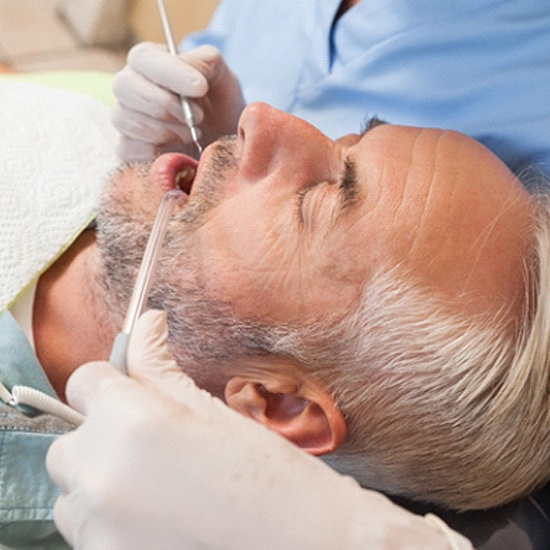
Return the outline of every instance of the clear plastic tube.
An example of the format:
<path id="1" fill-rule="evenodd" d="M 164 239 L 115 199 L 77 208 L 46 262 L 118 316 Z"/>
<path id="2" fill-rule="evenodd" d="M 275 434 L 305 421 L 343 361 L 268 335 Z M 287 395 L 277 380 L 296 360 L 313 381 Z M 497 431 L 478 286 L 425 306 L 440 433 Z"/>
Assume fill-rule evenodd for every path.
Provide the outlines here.
<path id="1" fill-rule="evenodd" d="M 139 270 L 121 333 L 116 336 L 109 361 L 113 366 L 126 373 L 126 353 L 130 336 L 137 320 L 145 307 L 149 293 L 155 268 L 164 239 L 170 217 L 177 202 L 185 194 L 180 189 L 174 189 L 166 193 L 158 210 Z"/>
<path id="2" fill-rule="evenodd" d="M 159 253 L 163 243 L 168 223 L 176 203 L 184 194 L 181 190 L 173 189 L 166 194 L 159 208 L 144 254 L 133 291 L 122 332 L 117 335 L 111 354 L 110 362 L 121 371 L 126 372 L 126 355 L 129 338 L 134 326 L 146 303 Z M 23 404 L 31 406 L 42 411 L 56 416 L 75 426 L 79 426 L 84 421 L 84 416 L 80 413 L 56 399 L 33 388 L 25 386 L 13 386 L 11 393 L 0 381 L 0 399 L 12 406 Z"/>

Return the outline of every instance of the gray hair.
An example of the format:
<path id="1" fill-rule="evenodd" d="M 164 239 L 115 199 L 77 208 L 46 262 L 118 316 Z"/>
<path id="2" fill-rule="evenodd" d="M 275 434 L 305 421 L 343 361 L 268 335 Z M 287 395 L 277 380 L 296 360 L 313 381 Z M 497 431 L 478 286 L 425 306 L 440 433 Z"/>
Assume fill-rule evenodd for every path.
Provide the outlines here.
<path id="1" fill-rule="evenodd" d="M 460 510 L 487 508 L 503 504 L 526 495 L 550 478 L 550 344 L 550 199 L 542 195 L 535 198 L 538 210 L 533 256 L 525 259 L 525 315 L 511 327 L 509 311 L 492 317 L 461 314 L 440 296 L 416 282 L 400 265 L 380 271 L 365 284 L 359 306 L 343 318 L 326 318 L 297 326 L 271 326 L 261 320 L 235 319 L 230 305 L 210 300 L 200 287 L 189 289 L 186 301 L 167 283 L 153 289 L 151 305 L 169 311 L 172 348 L 176 357 L 198 384 L 221 396 L 228 372 L 242 370 L 238 357 L 274 354 L 292 359 L 305 372 L 331 391 L 348 424 L 348 436 L 343 446 L 324 459 L 338 471 L 354 476 L 363 486 Z"/>
<path id="2" fill-rule="evenodd" d="M 527 292 L 524 318 L 511 328 L 504 311 L 499 318 L 461 315 L 452 311 L 442 298 L 416 284 L 398 267 L 378 273 L 367 285 L 357 310 L 344 319 L 319 321 L 308 327 L 280 328 L 270 331 L 269 352 L 295 358 L 308 373 L 331 390 L 348 423 L 348 437 L 344 445 L 325 459 L 334 468 L 357 479 L 363 486 L 460 510 L 488 508 L 522 497 L 550 479 L 550 272 L 550 199 L 537 197 L 538 213 L 534 259 L 526 259 L 525 275 Z"/>

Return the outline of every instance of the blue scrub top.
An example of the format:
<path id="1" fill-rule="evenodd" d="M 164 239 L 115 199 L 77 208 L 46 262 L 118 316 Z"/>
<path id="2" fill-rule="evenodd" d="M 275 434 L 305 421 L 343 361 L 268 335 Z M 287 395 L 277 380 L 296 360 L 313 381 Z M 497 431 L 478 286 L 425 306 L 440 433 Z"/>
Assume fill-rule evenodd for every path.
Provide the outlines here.
<path id="1" fill-rule="evenodd" d="M 180 46 L 186 50 L 207 43 L 217 46 L 241 81 L 246 102 L 262 101 L 309 121 L 333 139 L 360 130 L 365 118 L 375 115 L 391 123 L 459 130 L 481 141 L 515 170 L 534 164 L 550 175 L 550 0 L 364 0 L 349 10 L 333 24 L 341 0 L 272 0 L 258 4 L 258 0 L 223 0 L 206 31 L 188 37 Z"/>

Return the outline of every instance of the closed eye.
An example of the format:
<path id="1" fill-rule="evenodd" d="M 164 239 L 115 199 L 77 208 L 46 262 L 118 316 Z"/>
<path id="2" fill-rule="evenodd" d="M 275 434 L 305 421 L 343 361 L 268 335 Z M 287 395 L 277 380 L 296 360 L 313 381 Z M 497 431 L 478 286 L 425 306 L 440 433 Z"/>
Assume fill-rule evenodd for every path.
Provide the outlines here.
<path id="1" fill-rule="evenodd" d="M 338 207 L 336 213 L 336 219 L 342 211 L 356 203 L 359 190 L 355 164 L 351 159 L 347 158 L 345 161 L 343 173 L 338 185 Z M 303 226 L 305 222 L 303 210 L 303 204 L 306 196 L 310 191 L 323 184 L 336 185 L 328 180 L 322 180 L 306 187 L 300 190 L 297 194 L 297 211 L 300 224 Z"/>
<path id="2" fill-rule="evenodd" d="M 297 213 L 300 225 L 303 226 L 305 225 L 305 220 L 303 210 L 303 205 L 306 195 L 312 190 L 322 184 L 329 183 L 327 180 L 323 180 L 310 185 L 300 190 L 297 194 Z"/>

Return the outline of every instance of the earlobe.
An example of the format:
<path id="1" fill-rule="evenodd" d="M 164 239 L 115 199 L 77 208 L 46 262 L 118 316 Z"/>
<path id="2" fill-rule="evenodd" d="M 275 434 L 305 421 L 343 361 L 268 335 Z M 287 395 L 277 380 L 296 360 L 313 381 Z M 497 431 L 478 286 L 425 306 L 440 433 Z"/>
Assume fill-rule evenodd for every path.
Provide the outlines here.
<path id="1" fill-rule="evenodd" d="M 227 404 L 238 412 L 261 423 L 280 434 L 311 454 L 318 456 L 332 452 L 340 446 L 345 439 L 347 430 L 344 418 L 331 395 L 323 388 L 309 384 L 296 385 L 282 380 L 271 380 L 267 383 L 261 383 L 234 376 L 226 385 L 225 396 Z"/>

